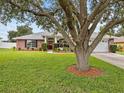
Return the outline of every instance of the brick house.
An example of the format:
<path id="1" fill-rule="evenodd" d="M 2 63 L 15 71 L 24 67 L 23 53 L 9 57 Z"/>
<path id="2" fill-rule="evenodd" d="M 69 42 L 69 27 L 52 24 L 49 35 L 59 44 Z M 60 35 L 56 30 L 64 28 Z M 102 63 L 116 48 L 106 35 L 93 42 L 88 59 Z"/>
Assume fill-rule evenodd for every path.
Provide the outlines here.
<path id="1" fill-rule="evenodd" d="M 36 50 L 40 50 L 38 49 L 42 48 L 42 44 L 45 43 L 47 43 L 49 51 L 50 50 L 54 49 L 53 48 L 53 46 L 56 42 L 61 48 L 61 42 L 64 42 L 67 46 L 67 44 L 64 40 L 64 39 L 60 33 L 56 34 L 52 33 L 54 32 L 49 32 L 45 31 L 44 32 L 36 33 L 29 35 L 22 36 L 14 38 L 16 41 L 16 48 L 19 50 L 33 50 L 31 49 Z M 109 45 L 112 44 L 115 37 L 111 37 L 107 35 L 105 35 L 101 41 L 97 46 L 94 51 L 95 52 L 109 52 Z M 90 39 L 90 40 L 89 44 L 93 42 L 93 41 L 96 37 L 98 34 L 99 33 L 93 33 Z"/>
<path id="2" fill-rule="evenodd" d="M 42 44 L 45 43 L 47 43 L 49 51 L 50 50 L 53 48 L 53 44 L 58 42 L 58 40 L 62 39 L 62 35 L 60 34 L 56 34 L 56 35 L 53 33 L 49 32 L 45 31 L 47 32 L 36 33 L 29 35 L 22 36 L 14 38 L 16 41 L 16 48 L 19 50 L 33 50 L 31 49 L 36 50 L 40 50 L 38 49 L 42 48 Z"/>

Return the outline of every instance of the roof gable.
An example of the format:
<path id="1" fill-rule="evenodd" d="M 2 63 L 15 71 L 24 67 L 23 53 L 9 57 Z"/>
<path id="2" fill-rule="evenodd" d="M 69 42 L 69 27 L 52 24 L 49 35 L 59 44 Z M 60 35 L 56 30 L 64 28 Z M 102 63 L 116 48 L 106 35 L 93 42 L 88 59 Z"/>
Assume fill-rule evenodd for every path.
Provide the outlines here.
<path id="1" fill-rule="evenodd" d="M 43 40 L 44 38 L 44 36 L 50 37 L 50 38 L 55 36 L 60 37 L 62 38 L 63 36 L 59 33 L 55 34 L 54 32 L 43 31 L 45 32 L 36 33 L 28 35 L 26 35 L 14 38 L 12 39 L 25 39 L 26 41 L 26 39 L 39 40 Z M 112 36 L 110 37 L 109 35 L 105 35 L 103 38 L 104 39 L 115 38 L 117 37 Z M 96 38 L 98 34 L 99 33 L 94 32 L 91 37 L 91 39 L 94 38 Z"/>

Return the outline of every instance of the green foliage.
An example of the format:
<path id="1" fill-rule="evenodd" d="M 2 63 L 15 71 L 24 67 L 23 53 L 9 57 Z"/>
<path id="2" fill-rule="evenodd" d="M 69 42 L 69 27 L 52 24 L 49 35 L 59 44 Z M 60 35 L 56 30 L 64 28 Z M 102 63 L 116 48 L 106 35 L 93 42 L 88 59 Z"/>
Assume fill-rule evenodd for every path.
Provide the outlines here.
<path id="1" fill-rule="evenodd" d="M 123 48 L 120 44 L 118 47 L 117 45 L 117 50 L 121 52 L 123 51 Z"/>
<path id="2" fill-rule="evenodd" d="M 55 43 L 53 46 L 53 51 L 58 52 L 60 51 L 58 51 L 59 45 Z"/>
<path id="3" fill-rule="evenodd" d="M 22 25 L 24 26 L 17 26 L 17 36 L 19 36 L 28 35 L 33 33 L 32 30 L 32 28 L 27 25 Z"/>
<path id="4" fill-rule="evenodd" d="M 115 35 L 115 31 L 111 29 L 107 32 L 107 35 L 111 36 L 110 37 Z"/>
<path id="5" fill-rule="evenodd" d="M 43 43 L 42 45 L 42 49 L 43 51 L 47 51 L 48 49 L 47 43 Z"/>
<path id="6" fill-rule="evenodd" d="M 78 77 L 71 73 L 67 72 L 67 68 L 75 63 L 76 59 L 74 54 L 65 54 L 61 55 L 57 54 L 49 54 L 41 52 L 21 51 L 6 50 L 0 49 L 0 93 L 123 93 L 124 91 L 124 70 L 107 63 L 107 62 L 102 61 L 97 59 L 93 57 L 90 57 L 90 65 L 94 67 L 100 68 L 104 73 L 102 76 L 98 77 Z"/>
<path id="7" fill-rule="evenodd" d="M 117 52 L 118 54 L 123 55 L 124 55 L 124 52 Z"/>
<path id="8" fill-rule="evenodd" d="M 16 47 L 13 47 L 14 52 L 16 49 Z"/>
<path id="9" fill-rule="evenodd" d="M 56 52 L 60 52 L 60 48 L 54 48 L 54 50 L 52 51 Z"/>
<path id="10" fill-rule="evenodd" d="M 116 33 L 115 36 L 122 37 L 120 36 L 124 36 L 124 28 L 119 29 Z"/>
<path id="11" fill-rule="evenodd" d="M 28 11 L 29 10 L 33 10 L 35 12 L 39 12 L 39 14 L 42 10 L 37 7 L 42 7 L 44 11 L 47 11 L 51 13 L 52 16 L 56 10 L 57 7 L 56 6 L 57 2 L 56 4 L 56 0 L 33 0 L 35 1 L 29 0 L 15 0 L 17 1 L 9 0 L 0 0 L 0 13 L 1 17 L 0 15 L 1 19 L 0 22 L 4 24 L 8 24 L 7 23 L 12 21 L 13 19 L 17 20 L 17 21 L 22 23 L 26 23 L 30 24 L 35 22 L 37 26 L 39 26 L 45 29 L 50 30 L 50 28 L 54 28 L 56 26 L 51 22 L 52 21 L 48 19 L 50 18 L 45 17 L 45 16 L 41 18 L 41 17 L 34 14 Z M 14 6 L 12 3 L 11 5 L 9 1 L 13 1 L 12 2 L 17 4 L 19 4 L 17 5 L 21 7 Z"/>
<path id="12" fill-rule="evenodd" d="M 64 46 L 63 51 L 68 52 L 70 51 L 69 47 L 65 47 Z"/>
<path id="13" fill-rule="evenodd" d="M 42 51 L 42 48 L 39 48 L 39 51 Z"/>
<path id="14" fill-rule="evenodd" d="M 54 48 L 58 48 L 59 46 L 60 45 L 55 43 L 54 46 Z"/>
<path id="15" fill-rule="evenodd" d="M 8 37 L 10 41 L 14 41 L 13 38 L 20 36 L 32 34 L 33 32 L 32 33 L 32 28 L 27 25 L 22 25 L 24 26 L 17 26 L 17 31 L 8 31 Z"/>
<path id="16" fill-rule="evenodd" d="M 54 48 L 54 50 L 52 51 L 59 52 L 70 52 L 70 48 L 68 47 L 63 47 L 63 50 L 62 50 L 58 47 L 59 48 Z"/>
<path id="17" fill-rule="evenodd" d="M 117 50 L 117 45 L 110 45 L 110 52 L 115 53 Z"/>
<path id="18" fill-rule="evenodd" d="M 69 52 L 70 50 L 68 46 L 69 45 L 63 44 L 60 45 L 63 49 L 62 51 L 59 46 L 59 44 L 54 44 L 54 46 L 53 51 L 57 52 L 61 52 L 59 51 L 64 52 Z"/>
<path id="19" fill-rule="evenodd" d="M 40 16 L 36 14 L 42 12 L 42 10 L 48 12 L 52 15 L 56 17 L 56 20 L 60 22 L 61 21 L 63 28 L 67 30 L 67 25 L 65 20 L 64 10 L 63 12 L 61 7 L 59 7 L 59 5 L 58 0 L 33 0 L 35 1 L 30 0 L 0 0 L 0 8 L 1 22 L 4 23 L 10 22 L 13 19 L 15 19 L 19 21 L 20 22 L 25 22 L 32 23 L 34 22 L 39 26 L 45 29 L 55 31 L 54 29 L 59 29 L 55 27 L 54 23 L 52 23 L 50 19 L 45 16 Z M 113 0 L 111 0 L 111 4 L 109 5 L 108 6 L 106 12 L 103 17 L 101 21 L 104 21 L 105 23 L 112 19 L 116 19 L 122 17 L 123 17 L 124 12 L 123 1 L 124 0 L 120 0 L 120 2 L 113 3 Z M 90 15 L 93 11 L 95 6 L 97 5 L 102 1 L 100 0 L 87 0 L 88 11 L 88 15 Z M 79 0 L 71 0 L 71 1 L 76 7 L 78 11 L 79 9 Z M 8 1 L 13 1 L 14 4 L 10 4 L 10 2 Z M 76 14 L 74 11 L 74 15 Z M 17 5 L 17 6 L 14 5 L 18 4 Z M 33 10 L 33 12 L 30 11 Z M 51 28 L 53 29 L 50 29 Z"/>
<path id="20" fill-rule="evenodd" d="M 13 38 L 16 37 L 17 37 L 17 32 L 15 31 L 8 31 L 8 38 L 10 41 L 14 41 Z"/>

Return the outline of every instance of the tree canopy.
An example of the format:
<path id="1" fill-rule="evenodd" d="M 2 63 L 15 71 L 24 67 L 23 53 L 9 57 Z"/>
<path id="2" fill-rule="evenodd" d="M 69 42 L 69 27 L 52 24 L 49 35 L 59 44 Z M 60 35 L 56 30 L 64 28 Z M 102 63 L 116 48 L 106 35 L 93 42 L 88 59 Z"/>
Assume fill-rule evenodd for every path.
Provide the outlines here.
<path id="1" fill-rule="evenodd" d="M 121 37 L 122 35 L 124 38 L 124 28 L 122 28 L 118 30 L 115 34 L 115 36 Z"/>
<path id="2" fill-rule="evenodd" d="M 8 31 L 8 38 L 10 41 L 14 41 L 13 38 L 16 37 L 26 35 L 32 34 L 33 32 L 32 33 L 32 28 L 27 25 L 22 25 L 24 26 L 17 26 L 17 31 Z"/>

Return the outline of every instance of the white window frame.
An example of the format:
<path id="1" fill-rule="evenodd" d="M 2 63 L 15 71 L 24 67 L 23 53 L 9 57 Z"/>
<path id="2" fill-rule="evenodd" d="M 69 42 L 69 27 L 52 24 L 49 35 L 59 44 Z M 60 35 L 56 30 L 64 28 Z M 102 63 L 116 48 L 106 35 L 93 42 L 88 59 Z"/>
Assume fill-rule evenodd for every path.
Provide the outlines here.
<path id="1" fill-rule="evenodd" d="M 35 40 L 27 40 L 26 45 L 28 48 L 36 48 L 37 47 L 36 43 L 37 45 L 37 41 Z"/>

